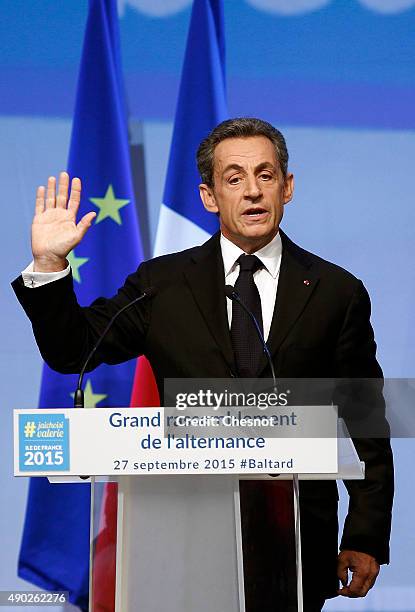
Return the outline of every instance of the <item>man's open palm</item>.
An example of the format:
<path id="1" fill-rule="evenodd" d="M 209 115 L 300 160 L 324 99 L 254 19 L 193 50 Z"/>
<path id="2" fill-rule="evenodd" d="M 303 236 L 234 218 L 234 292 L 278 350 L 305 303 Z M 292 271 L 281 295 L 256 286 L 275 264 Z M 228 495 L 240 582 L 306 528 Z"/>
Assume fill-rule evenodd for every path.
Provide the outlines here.
<path id="1" fill-rule="evenodd" d="M 34 260 L 34 271 L 43 272 L 50 272 L 63 270 L 66 266 L 66 257 L 73 248 L 80 242 L 96 216 L 96 212 L 90 212 L 84 215 L 77 224 L 76 219 L 81 197 L 81 182 L 79 178 L 72 179 L 70 192 L 69 196 L 69 177 L 66 172 L 62 172 L 59 177 L 58 189 L 56 189 L 56 177 L 49 177 L 46 191 L 44 186 L 40 186 L 37 191 L 36 198 L 35 214 L 32 226 L 32 249 Z"/>

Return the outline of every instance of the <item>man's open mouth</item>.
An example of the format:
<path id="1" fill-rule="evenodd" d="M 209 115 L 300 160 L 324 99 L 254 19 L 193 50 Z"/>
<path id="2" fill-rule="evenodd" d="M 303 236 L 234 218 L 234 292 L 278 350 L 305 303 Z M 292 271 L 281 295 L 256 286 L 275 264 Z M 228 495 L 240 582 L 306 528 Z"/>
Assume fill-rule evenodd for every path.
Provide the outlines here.
<path id="1" fill-rule="evenodd" d="M 250 208 L 245 211 L 244 211 L 243 215 L 245 216 L 254 217 L 258 217 L 262 215 L 267 213 L 268 211 L 262 208 L 255 207 L 257 208 Z"/>

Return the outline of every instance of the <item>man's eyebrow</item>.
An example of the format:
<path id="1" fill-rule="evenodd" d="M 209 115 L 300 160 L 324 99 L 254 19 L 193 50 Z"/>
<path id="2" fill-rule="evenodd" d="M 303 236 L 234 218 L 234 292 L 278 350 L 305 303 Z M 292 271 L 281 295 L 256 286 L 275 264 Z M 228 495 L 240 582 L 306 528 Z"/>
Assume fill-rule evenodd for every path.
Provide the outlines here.
<path id="1" fill-rule="evenodd" d="M 255 169 L 256 172 L 260 172 L 262 170 L 267 169 L 271 169 L 275 170 L 276 169 L 274 164 L 270 162 L 266 161 L 268 162 L 264 162 L 258 165 Z"/>
<path id="2" fill-rule="evenodd" d="M 268 162 L 263 162 L 259 164 L 259 165 L 255 167 L 255 172 L 259 172 L 265 169 L 271 169 L 275 170 L 275 165 L 270 162 L 266 161 Z M 222 174 L 224 174 L 232 170 L 240 171 L 245 172 L 245 171 L 244 167 L 240 166 L 239 164 L 233 163 L 234 164 L 230 164 L 224 168 Z"/>
<path id="3" fill-rule="evenodd" d="M 227 172 L 231 170 L 244 171 L 244 168 L 241 166 L 235 163 L 231 164 L 230 164 L 225 167 L 222 173 L 224 174 Z"/>

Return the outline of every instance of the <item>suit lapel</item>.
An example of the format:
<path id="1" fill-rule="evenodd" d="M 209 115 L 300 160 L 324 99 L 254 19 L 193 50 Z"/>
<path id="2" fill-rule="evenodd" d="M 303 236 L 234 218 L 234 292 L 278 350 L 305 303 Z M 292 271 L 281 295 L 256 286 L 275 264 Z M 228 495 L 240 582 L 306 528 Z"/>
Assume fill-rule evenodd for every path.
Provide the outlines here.
<path id="1" fill-rule="evenodd" d="M 224 291 L 225 284 L 223 263 L 220 246 L 220 233 L 217 233 L 193 254 L 185 271 L 185 278 L 207 326 L 231 371 L 235 371 L 233 351 L 227 316 L 226 299 Z M 297 246 L 280 230 L 283 248 L 276 300 L 269 336 L 267 342 L 271 355 L 275 354 L 301 315 L 319 282 L 318 276 L 306 251 Z M 259 373 L 260 375 L 268 363 L 264 354 Z"/>
<path id="2" fill-rule="evenodd" d="M 267 342 L 271 355 L 275 355 L 282 343 L 288 335 L 306 306 L 319 281 L 317 273 L 313 268 L 312 263 L 307 253 L 296 245 L 280 230 L 283 247 L 281 265 L 276 299 L 269 337 Z M 267 365 L 265 356 L 261 365 L 261 373 Z"/>
<path id="3" fill-rule="evenodd" d="M 228 322 L 225 291 L 224 293 L 225 281 L 223 263 L 220 246 L 220 233 L 217 233 L 193 255 L 185 272 L 185 277 L 197 305 L 211 333 L 231 370 L 235 371 L 233 352 Z"/>

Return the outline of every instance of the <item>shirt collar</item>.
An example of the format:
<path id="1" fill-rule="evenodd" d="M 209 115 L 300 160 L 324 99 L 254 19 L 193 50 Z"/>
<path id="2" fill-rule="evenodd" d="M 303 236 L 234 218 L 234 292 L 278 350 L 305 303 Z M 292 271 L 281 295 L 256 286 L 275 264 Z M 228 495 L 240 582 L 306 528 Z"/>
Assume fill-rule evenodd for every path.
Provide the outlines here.
<path id="1" fill-rule="evenodd" d="M 279 272 L 281 262 L 282 250 L 282 242 L 279 232 L 269 243 L 254 253 L 261 261 L 273 278 L 276 278 Z M 225 278 L 231 273 L 232 273 L 237 265 L 237 259 L 245 252 L 228 239 L 221 233 L 220 242 L 224 267 Z"/>

